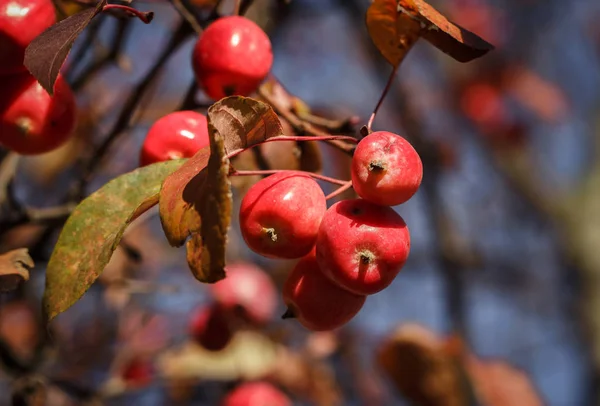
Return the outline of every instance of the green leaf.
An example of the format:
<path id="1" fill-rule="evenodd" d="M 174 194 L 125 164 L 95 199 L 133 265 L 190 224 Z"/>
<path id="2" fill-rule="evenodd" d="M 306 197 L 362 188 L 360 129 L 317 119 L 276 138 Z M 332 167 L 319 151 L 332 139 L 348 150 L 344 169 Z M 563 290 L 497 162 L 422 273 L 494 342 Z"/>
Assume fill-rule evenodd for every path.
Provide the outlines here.
<path id="1" fill-rule="evenodd" d="M 100 275 L 117 247 L 127 226 L 140 215 L 157 203 L 161 185 L 165 178 L 183 164 L 185 159 L 154 164 L 136 170 L 114 179 L 84 200 L 77 206 L 65 224 L 48 264 L 46 272 L 46 285 L 43 301 L 43 309 L 48 322 L 71 306 L 80 299 Z"/>

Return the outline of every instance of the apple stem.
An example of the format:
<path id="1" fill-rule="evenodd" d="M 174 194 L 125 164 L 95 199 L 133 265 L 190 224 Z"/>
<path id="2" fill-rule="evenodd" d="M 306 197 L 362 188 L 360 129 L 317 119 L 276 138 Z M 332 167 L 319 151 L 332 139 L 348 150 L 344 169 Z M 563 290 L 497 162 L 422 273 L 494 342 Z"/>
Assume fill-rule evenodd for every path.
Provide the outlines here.
<path id="1" fill-rule="evenodd" d="M 367 126 L 367 131 L 370 133 L 372 130 L 372 125 L 376 115 L 382 104 L 390 89 L 394 79 L 397 71 L 400 64 L 394 65 L 394 67 L 390 75 L 387 83 L 375 108 L 372 114 L 369 119 Z"/>
<path id="2" fill-rule="evenodd" d="M 287 170 L 261 170 L 241 171 L 235 170 L 229 176 L 241 176 L 270 175 L 286 171 Z M 342 186 L 346 185 L 347 182 L 339 179 L 304 171 L 297 171 L 307 175 L 315 179 L 325 181 L 334 184 Z"/>
<path id="3" fill-rule="evenodd" d="M 380 172 L 386 169 L 386 165 L 382 162 L 377 160 L 375 161 L 371 161 L 369 164 L 368 170 L 371 172 Z"/>
<path id="4" fill-rule="evenodd" d="M 352 180 L 345 182 L 342 186 L 333 192 L 326 196 L 326 200 L 329 200 L 339 195 L 352 187 Z"/>
<path id="5" fill-rule="evenodd" d="M 146 24 L 149 24 L 152 20 L 154 16 L 154 12 L 150 11 L 151 12 L 142 12 L 134 8 L 128 6 L 122 5 L 110 4 L 106 4 L 102 9 L 103 13 L 105 11 L 112 10 L 116 9 L 123 10 L 136 17 Z"/>

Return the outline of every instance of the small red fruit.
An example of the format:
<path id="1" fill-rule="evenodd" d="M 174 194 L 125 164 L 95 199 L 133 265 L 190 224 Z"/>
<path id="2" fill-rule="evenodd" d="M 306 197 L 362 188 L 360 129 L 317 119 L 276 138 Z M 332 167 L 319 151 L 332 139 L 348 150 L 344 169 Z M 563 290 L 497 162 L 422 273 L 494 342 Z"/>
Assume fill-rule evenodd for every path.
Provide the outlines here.
<path id="1" fill-rule="evenodd" d="M 423 174 L 423 167 L 420 157 L 410 143 L 403 138 L 390 132 L 380 131 L 367 136 L 357 145 L 352 161 L 351 173 L 354 189 L 359 196 L 373 203 L 386 206 L 394 206 L 405 202 L 413 196 L 420 186 Z"/>
<path id="2" fill-rule="evenodd" d="M 335 329 L 347 323 L 359 312 L 366 300 L 366 296 L 354 294 L 338 286 L 324 276 L 319 268 L 314 251 L 301 259 L 290 273 L 283 287 L 283 299 L 289 310 L 282 317 L 287 318 L 295 317 L 304 327 L 313 331 L 326 331 Z"/>
<path id="3" fill-rule="evenodd" d="M 406 261 L 410 251 L 410 237 L 408 228 L 401 216 L 389 207 L 379 206 L 362 199 L 340 201 L 330 207 L 323 218 L 319 231 L 316 247 L 317 260 L 321 269 L 326 276 L 343 288 L 351 292 L 362 295 L 375 294 L 390 285 Z"/>
<path id="4" fill-rule="evenodd" d="M 231 340 L 233 333 L 226 310 L 217 304 L 211 306 L 198 308 L 191 317 L 190 328 L 190 335 L 196 342 L 209 351 L 219 351 L 225 348 Z"/>
<path id="5" fill-rule="evenodd" d="M 121 376 L 128 386 L 137 388 L 145 386 L 151 383 L 154 372 L 153 368 L 149 361 L 139 358 L 133 358 L 123 368 Z"/>
<path id="6" fill-rule="evenodd" d="M 0 74 L 4 75 L 11 73 L 24 72 L 26 69 L 23 64 L 25 50 L 31 41 L 56 22 L 55 10 L 51 0 L 5 0 L 0 2 L 0 62 Z"/>
<path id="7" fill-rule="evenodd" d="M 292 406 L 292 403 L 288 397 L 278 389 L 272 385 L 266 382 L 248 382 L 237 387 L 226 396 L 222 402 L 222 406 Z"/>
<path id="8" fill-rule="evenodd" d="M 226 266 L 226 278 L 210 286 L 213 295 L 217 303 L 231 314 L 235 316 L 240 316 L 246 321 L 258 325 L 262 325 L 268 323 L 273 317 L 277 303 L 277 296 L 276 289 L 272 281 L 266 273 L 256 265 L 248 263 L 236 263 Z"/>
<path id="9" fill-rule="evenodd" d="M 55 149 L 64 144 L 73 133 L 76 119 L 76 106 L 74 96 L 70 88 L 60 74 L 54 86 L 54 94 L 52 98 L 28 72 L 15 75 L 1 77 L 0 83 L 0 143 L 7 148 L 24 155 L 31 155 L 44 153 Z"/>
<path id="10" fill-rule="evenodd" d="M 326 209 L 326 201 L 323 192 L 318 183 L 305 173 L 297 171 L 282 171 L 259 181 L 248 190 L 241 203 L 239 222 L 244 240 L 253 251 L 267 257 L 292 259 L 301 257 L 307 254 L 315 243 L 320 223 Z"/>
<path id="11" fill-rule="evenodd" d="M 193 66 L 197 80 L 202 86 L 206 94 L 213 99 L 218 100 L 226 96 L 237 95 L 245 96 L 255 91 L 270 71 L 273 60 L 271 42 L 263 30 L 251 20 L 238 16 L 231 16 L 218 19 L 205 30 L 196 43 L 193 55 Z"/>
<path id="12" fill-rule="evenodd" d="M 201 149 L 209 145 L 208 125 L 206 117 L 202 114 L 192 111 L 179 111 L 165 115 L 154 123 L 150 129 L 143 144 L 140 157 L 140 165 L 144 166 L 173 159 L 187 158 L 191 157 Z"/>

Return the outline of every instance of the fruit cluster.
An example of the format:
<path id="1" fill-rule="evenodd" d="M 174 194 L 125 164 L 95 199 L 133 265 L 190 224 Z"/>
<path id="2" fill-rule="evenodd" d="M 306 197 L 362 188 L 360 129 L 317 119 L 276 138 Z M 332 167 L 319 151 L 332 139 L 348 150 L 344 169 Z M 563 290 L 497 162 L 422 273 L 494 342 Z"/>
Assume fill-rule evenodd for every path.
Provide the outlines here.
<path id="1" fill-rule="evenodd" d="M 294 171 L 281 171 L 258 182 L 249 189 L 241 202 L 239 221 L 244 241 L 253 251 L 269 258 L 301 258 L 286 280 L 283 290 L 283 297 L 288 309 L 283 318 L 294 317 L 307 328 L 315 331 L 335 329 L 346 323 L 360 311 L 368 295 L 375 294 L 390 285 L 405 263 L 410 249 L 410 235 L 404 220 L 390 207 L 406 202 L 415 194 L 421 183 L 423 168 L 419 155 L 405 138 L 384 131 L 370 134 L 360 141 L 353 156 L 351 171 L 354 189 L 361 198 L 337 202 L 327 209 L 325 196 L 319 185 L 309 173 Z"/>
<path id="2" fill-rule="evenodd" d="M 0 67 L 0 145 L 21 154 L 29 155 L 45 153 L 55 149 L 62 145 L 72 136 L 75 125 L 76 107 L 74 96 L 70 88 L 60 74 L 54 86 L 54 93 L 51 97 L 23 65 L 25 49 L 33 39 L 55 23 L 55 12 L 52 0 L 16 0 L 0 2 Z"/>
<path id="3" fill-rule="evenodd" d="M 334 329 L 348 322 L 362 307 L 368 295 L 375 294 L 391 284 L 408 257 L 410 245 L 409 231 L 403 219 L 390 207 L 403 203 L 412 197 L 420 186 L 423 168 L 419 155 L 405 139 L 389 132 L 375 132 L 362 139 L 355 150 L 351 170 L 353 187 L 361 199 L 340 201 L 328 209 L 325 195 L 311 173 L 299 171 L 280 171 L 259 181 L 248 190 L 241 203 L 239 221 L 243 237 L 250 249 L 268 258 L 301 259 L 288 277 L 282 294 L 288 309 L 284 317 L 295 317 L 306 327 L 314 331 Z M 267 36 L 256 24 L 243 17 L 222 17 L 210 25 L 199 38 L 194 48 L 193 65 L 197 81 L 209 98 L 218 99 L 231 95 L 247 95 L 255 91 L 269 72 L 273 61 L 271 45 Z M 177 158 L 190 157 L 210 143 L 206 117 L 194 111 L 179 111 L 163 117 L 154 124 L 148 133 L 141 151 L 141 165 Z M 228 327 L 220 322 L 222 310 L 219 304 L 197 315 L 196 331 L 213 330 L 226 331 Z M 213 343 L 204 343 L 206 348 L 219 348 Z M 226 281 L 236 276 L 230 269 Z M 207 341 L 199 335 L 198 341 Z"/>

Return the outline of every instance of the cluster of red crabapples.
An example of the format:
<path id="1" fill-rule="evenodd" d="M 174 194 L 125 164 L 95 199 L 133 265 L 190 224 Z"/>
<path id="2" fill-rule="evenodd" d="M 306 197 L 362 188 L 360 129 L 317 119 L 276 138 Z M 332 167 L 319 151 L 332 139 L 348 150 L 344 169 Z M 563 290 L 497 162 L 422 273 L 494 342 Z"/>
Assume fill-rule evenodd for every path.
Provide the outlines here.
<path id="1" fill-rule="evenodd" d="M 59 75 L 54 87 L 54 93 L 51 97 L 27 70 L 23 64 L 25 49 L 33 39 L 55 23 L 55 11 L 52 0 L 14 0 L 0 2 L 0 145 L 19 154 L 32 155 L 48 152 L 60 147 L 73 135 L 76 118 L 76 105 L 74 95 L 63 77 Z"/>
<path id="2" fill-rule="evenodd" d="M 403 219 L 391 207 L 405 202 L 417 192 L 422 178 L 422 163 L 415 149 L 403 138 L 388 132 L 375 132 L 362 139 L 355 151 L 352 163 L 352 185 L 361 199 L 340 201 L 327 209 L 326 198 L 313 173 L 295 171 L 280 171 L 258 182 L 249 189 L 241 203 L 239 221 L 243 237 L 250 249 L 268 258 L 300 259 L 285 283 L 283 294 L 288 310 L 283 317 L 294 317 L 307 328 L 315 331 L 336 329 L 346 323 L 360 311 L 367 296 L 378 292 L 390 285 L 406 261 L 410 247 L 409 231 Z M 247 95 L 255 91 L 269 72 L 273 59 L 270 41 L 264 32 L 254 23 L 242 17 L 235 16 L 222 18 L 211 24 L 199 38 L 194 48 L 193 65 L 197 81 L 208 96 L 217 99 L 230 95 Z M 180 111 L 164 116 L 152 126 L 144 142 L 140 159 L 142 165 L 177 158 L 190 157 L 209 144 L 206 116 L 193 111 Z M 210 325 L 210 314 L 218 316 L 219 307 L 205 312 L 198 324 L 204 326 Z"/>
<path id="3" fill-rule="evenodd" d="M 266 257 L 288 259 L 301 258 L 284 283 L 283 298 L 288 309 L 283 318 L 294 317 L 307 328 L 314 331 L 331 330 L 344 325 L 358 313 L 368 296 L 379 292 L 391 284 L 407 260 L 410 248 L 410 235 L 406 224 L 400 215 L 390 207 L 404 203 L 415 194 L 421 184 L 423 168 L 419 155 L 405 139 L 392 133 L 382 131 L 370 134 L 361 140 L 355 149 L 351 169 L 353 187 L 360 198 L 340 201 L 327 208 L 326 197 L 312 174 L 299 171 L 281 171 L 259 181 L 248 190 L 241 203 L 239 221 L 243 238 L 250 249 Z"/>

